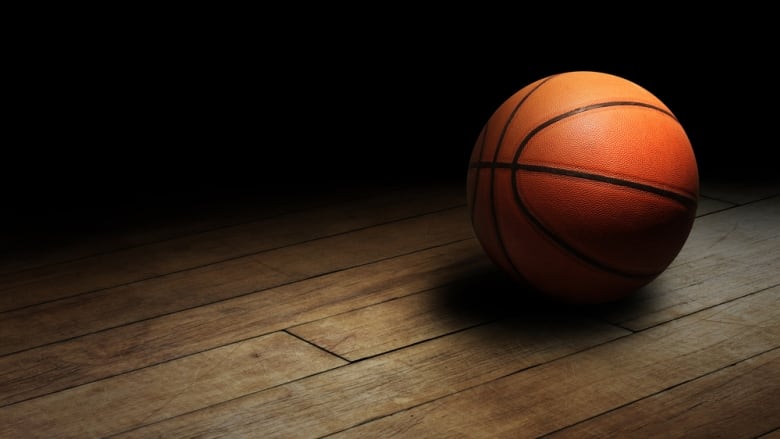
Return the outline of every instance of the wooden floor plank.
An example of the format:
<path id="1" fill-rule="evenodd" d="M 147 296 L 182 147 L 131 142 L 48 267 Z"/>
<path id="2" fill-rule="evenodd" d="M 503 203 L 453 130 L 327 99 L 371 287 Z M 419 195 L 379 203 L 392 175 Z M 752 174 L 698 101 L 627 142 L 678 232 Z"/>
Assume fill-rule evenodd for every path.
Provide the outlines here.
<path id="1" fill-rule="evenodd" d="M 333 193 L 324 193 L 317 195 L 293 194 L 290 199 L 265 197 L 261 202 L 249 203 L 247 199 L 214 200 L 170 207 L 166 206 L 141 206 L 131 211 L 129 207 L 119 212 L 102 212 L 96 209 L 86 223 L 64 226 L 54 223 L 47 223 L 45 228 L 17 236 L 0 237 L 0 242 L 5 244 L 0 250 L 0 275 L 74 260 L 205 232 L 250 222 L 266 220 L 276 216 L 359 198 L 365 195 L 359 191 L 338 191 Z M 9 234 L 19 230 L 7 230 Z"/>
<path id="2" fill-rule="evenodd" d="M 780 181 L 743 181 L 709 180 L 703 181 L 700 191 L 703 196 L 735 204 L 745 204 L 773 196 L 780 195 Z"/>
<path id="3" fill-rule="evenodd" d="M 465 204 L 464 192 L 447 185 L 425 188 L 412 192 L 406 190 L 387 193 L 382 196 L 325 206 L 226 228 L 219 229 L 68 262 L 0 276 L 0 311 L 6 311 L 84 293 L 122 285 L 269 250 L 390 222 Z"/>
<path id="4" fill-rule="evenodd" d="M 169 362 L 106 379 L 9 406 L 0 408 L 0 437 L 7 438 L 40 437 L 45 438 L 70 438 L 103 437 L 256 392 L 342 365 L 346 362 L 288 334 L 279 332 L 247 340 Z"/>
<path id="5" fill-rule="evenodd" d="M 354 361 L 429 339 L 483 322 L 486 317 L 473 314 L 443 314 L 435 307 L 441 303 L 436 290 L 430 290 L 425 292 L 401 298 L 329 318 L 290 328 L 290 332 L 349 360 Z"/>
<path id="6" fill-rule="evenodd" d="M 776 235 L 780 216 L 780 196 L 777 196 L 701 217 L 695 220 L 691 234 L 682 249 L 680 257 L 673 262 L 678 263 L 694 258 L 706 258 L 710 254 L 706 251 L 717 250 L 719 246 L 733 245 L 733 241 L 727 243 L 727 239 L 738 240 L 742 243 L 748 245 L 754 242 L 772 238 Z"/>
<path id="7" fill-rule="evenodd" d="M 461 207 L 285 247 L 200 268 L 176 273 L 147 280 L 0 314 L 0 354 L 6 354 L 194 307 L 265 289 L 411 252 L 422 249 L 472 237 L 471 229 L 465 217 L 466 208 Z"/>
<path id="8" fill-rule="evenodd" d="M 549 439 L 621 437 L 707 438 L 722 437 L 751 439 L 780 426 L 780 410 L 777 405 L 780 394 L 780 348 L 768 352 L 738 363 L 692 381 L 589 420 L 550 435 Z"/>
<path id="9" fill-rule="evenodd" d="M 626 335 L 622 329 L 569 315 L 530 312 L 510 323 L 499 323 L 477 327 L 359 362 L 238 399 L 129 432 L 118 437 L 215 437 L 223 435 L 238 437 L 291 438 L 313 438 L 331 433 L 439 398 L 526 368 Z M 362 437 L 387 437 L 370 435 Z"/>
<path id="10" fill-rule="evenodd" d="M 454 282 L 460 279 L 471 279 L 492 268 L 474 238 L 377 262 L 240 297 L 76 338 L 70 340 L 0 357 L 0 406 L 43 395 L 238 341 L 280 330 L 289 327 Z"/>
<path id="11" fill-rule="evenodd" d="M 497 302 L 490 306 L 478 303 L 478 299 L 490 301 L 503 294 L 511 294 L 512 286 L 495 281 L 504 278 L 493 269 L 488 276 L 477 277 L 461 284 L 432 289 L 290 328 L 288 331 L 346 359 L 354 361 L 386 352 L 463 329 L 498 317 Z M 462 299 L 460 304 L 452 303 Z M 504 303 L 510 302 L 505 298 Z"/>
<path id="12" fill-rule="evenodd" d="M 727 367 L 742 360 L 780 347 L 780 287 L 776 287 L 574 354 L 479 386 L 366 423 L 338 434 L 333 438 L 396 437 L 460 437 L 529 438 L 541 436 L 620 407 Z"/>
<path id="13" fill-rule="evenodd" d="M 707 197 L 701 196 L 698 203 L 697 207 L 697 211 L 696 215 L 701 216 L 709 214 L 730 208 L 736 206 L 735 204 L 713 199 Z"/>
<path id="14" fill-rule="evenodd" d="M 780 437 L 780 428 L 778 428 L 762 435 L 757 438 L 758 439 L 779 439 Z"/>
<path id="15" fill-rule="evenodd" d="M 639 330 L 695 312 L 780 283 L 780 197 L 773 198 L 711 214 L 697 219 L 688 241 L 675 261 L 661 276 L 627 300 L 604 308 L 603 315 L 609 321 L 633 330 Z"/>
<path id="16" fill-rule="evenodd" d="M 780 196 L 772 185 L 743 190 L 736 186 L 703 184 L 695 226 L 682 252 L 666 272 L 640 292 L 616 304 L 580 307 L 558 305 L 525 295 L 492 265 L 472 235 L 461 187 L 447 184 L 438 193 L 400 190 L 392 197 L 377 196 L 335 204 L 323 204 L 250 223 L 234 216 L 235 226 L 200 231 L 161 223 L 147 234 L 130 232 L 71 249 L 83 259 L 50 265 L 69 253 L 65 247 L 35 261 L 36 248 L 20 255 L 18 272 L 0 256 L 0 305 L 18 303 L 0 312 L 0 437 L 218 437 L 468 437 L 713 436 L 770 438 L 780 436 L 775 405 L 780 365 Z M 116 244 L 135 240 L 142 246 L 108 253 Z M 453 206 L 430 210 L 434 204 L 449 199 Z"/>

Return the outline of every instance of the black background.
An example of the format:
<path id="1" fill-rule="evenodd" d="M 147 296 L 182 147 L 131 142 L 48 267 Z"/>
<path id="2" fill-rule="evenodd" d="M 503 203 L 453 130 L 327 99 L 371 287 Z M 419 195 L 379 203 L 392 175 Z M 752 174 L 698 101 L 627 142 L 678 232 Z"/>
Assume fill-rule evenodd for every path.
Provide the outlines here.
<path id="1" fill-rule="evenodd" d="M 207 11 L 195 21 L 169 14 L 165 20 L 106 20 L 19 34 L 9 70 L 9 111 L 2 185 L 6 196 L 5 219 L 38 224 L 71 217 L 92 218 L 112 209 L 194 202 L 240 195 L 255 203 L 294 190 L 322 191 L 345 185 L 439 179 L 465 180 L 467 158 L 482 125 L 501 102 L 527 83 L 548 75 L 573 70 L 594 70 L 617 74 L 644 86 L 669 106 L 686 129 L 694 147 L 702 178 L 738 181 L 775 178 L 775 71 L 762 36 L 704 35 L 685 37 L 629 29 L 556 35 L 541 31 L 496 33 L 499 26 L 474 28 L 467 19 L 441 27 L 425 20 L 353 21 L 316 20 L 290 27 L 268 15 L 254 20 L 209 20 Z"/>

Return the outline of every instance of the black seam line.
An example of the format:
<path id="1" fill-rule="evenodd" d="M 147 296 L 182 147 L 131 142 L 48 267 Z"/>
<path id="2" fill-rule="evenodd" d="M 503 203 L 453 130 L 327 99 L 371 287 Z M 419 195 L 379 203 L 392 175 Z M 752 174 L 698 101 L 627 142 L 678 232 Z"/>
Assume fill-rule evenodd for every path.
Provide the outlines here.
<path id="1" fill-rule="evenodd" d="M 662 189 L 657 187 L 636 182 L 602 175 L 554 167 L 532 165 L 518 164 L 516 169 L 521 169 L 526 171 L 547 173 L 578 178 L 607 183 L 614 185 L 627 187 L 645 192 L 652 193 L 678 202 L 686 207 L 696 207 L 697 201 L 693 199 L 669 190 Z"/>
<path id="2" fill-rule="evenodd" d="M 552 118 L 538 125 L 527 137 L 528 138 L 532 137 L 538 131 L 556 122 L 574 115 L 596 109 L 617 106 L 633 106 L 646 108 L 658 111 L 670 117 L 679 123 L 676 117 L 670 111 L 654 105 L 642 102 L 634 101 L 606 101 L 585 106 L 573 109 Z"/>
<path id="3" fill-rule="evenodd" d="M 657 187 L 636 182 L 607 176 L 599 174 L 595 174 L 561 168 L 545 166 L 521 164 L 480 162 L 470 164 L 474 168 L 502 168 L 516 170 L 521 169 L 527 171 L 553 174 L 602 182 L 619 186 L 627 187 L 650 193 L 674 200 L 686 207 L 693 208 L 697 205 L 697 201 L 694 199 L 669 190 L 662 189 Z"/>
<path id="4" fill-rule="evenodd" d="M 495 168 L 491 168 L 490 173 L 490 205 L 493 222 L 493 228 L 496 234 L 496 239 L 498 242 L 505 260 L 511 268 L 516 276 L 525 279 L 525 277 L 520 271 L 511 258 L 502 237 L 496 212 L 495 195 Z M 497 163 L 499 153 L 501 149 L 504 137 L 510 125 L 519 109 L 527 100 L 532 95 L 543 85 L 557 75 L 553 75 L 542 80 L 519 101 L 509 116 L 507 122 L 505 123 L 496 145 L 492 160 L 492 163 Z M 484 135 L 487 136 L 487 129 Z"/>
<path id="5" fill-rule="evenodd" d="M 590 265 L 606 272 L 633 279 L 650 279 L 660 274 L 660 272 L 654 273 L 634 273 L 623 271 L 605 264 L 590 256 L 576 249 L 570 244 L 549 230 L 536 216 L 532 214 L 529 208 L 524 204 L 520 198 L 519 192 L 517 189 L 516 178 L 517 172 L 512 172 L 512 179 L 513 183 L 515 200 L 534 225 L 563 249 L 582 261 Z"/>
<path id="6" fill-rule="evenodd" d="M 542 223 L 530 210 L 525 204 L 519 194 L 517 180 L 518 172 L 511 172 L 511 184 L 515 201 L 518 206 L 538 229 L 564 249 L 577 258 L 601 270 L 628 278 L 637 278 L 650 279 L 661 273 L 644 274 L 630 273 L 608 266 L 577 250 L 563 239 L 557 236 Z M 580 107 L 563 113 L 539 124 L 527 134 L 517 147 L 512 162 L 514 164 L 519 163 L 521 155 L 528 143 L 537 133 L 555 123 L 578 114 L 597 109 L 615 106 L 634 106 L 648 108 L 670 116 L 673 120 L 677 121 L 673 114 L 659 107 L 645 103 L 633 101 L 608 101 Z"/>
<path id="7" fill-rule="evenodd" d="M 512 177 L 516 202 L 532 223 L 548 237 L 564 250 L 568 252 L 580 260 L 603 271 L 624 277 L 634 279 L 650 279 L 660 274 L 660 272 L 656 273 L 634 273 L 628 272 L 609 266 L 586 254 L 576 249 L 563 239 L 553 233 L 534 215 L 530 211 L 530 210 L 520 199 L 516 184 L 516 178 L 517 172 L 512 172 Z"/>
<path id="8" fill-rule="evenodd" d="M 513 162 L 517 163 L 522 152 L 530 139 L 543 129 L 559 121 L 577 114 L 600 108 L 615 106 L 634 106 L 652 109 L 667 115 L 676 121 L 676 117 L 668 111 L 652 105 L 640 102 L 628 101 L 611 101 L 580 107 L 561 114 L 541 123 L 531 130 L 521 142 L 516 150 Z M 470 167 L 504 167 L 511 166 L 511 164 L 497 162 L 498 148 L 492 163 L 484 162 L 470 163 Z"/>
<path id="9" fill-rule="evenodd" d="M 646 108 L 658 111 L 669 116 L 674 120 L 677 121 L 676 117 L 668 111 L 656 106 L 645 103 L 632 101 L 608 101 L 585 106 L 573 109 L 547 120 L 538 125 L 528 133 L 518 146 L 512 163 L 517 163 L 520 156 L 525 147 L 532 137 L 545 128 L 555 123 L 578 114 L 597 109 L 615 106 L 634 106 Z"/>

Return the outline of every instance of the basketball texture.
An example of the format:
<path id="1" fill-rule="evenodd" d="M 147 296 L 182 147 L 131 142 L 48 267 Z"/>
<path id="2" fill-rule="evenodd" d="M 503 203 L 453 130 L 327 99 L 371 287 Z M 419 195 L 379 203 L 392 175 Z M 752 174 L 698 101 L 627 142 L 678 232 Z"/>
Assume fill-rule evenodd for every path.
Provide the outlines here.
<path id="1" fill-rule="evenodd" d="M 624 78 L 601 72 L 571 71 L 540 79 L 519 90 L 498 107 L 481 130 L 472 152 L 467 177 L 467 199 L 474 233 L 490 259 L 519 282 L 537 291 L 570 303 L 600 303 L 616 300 L 630 294 L 659 276 L 678 255 L 693 225 L 699 195 L 697 163 L 687 133 L 666 105 L 644 88 Z"/>

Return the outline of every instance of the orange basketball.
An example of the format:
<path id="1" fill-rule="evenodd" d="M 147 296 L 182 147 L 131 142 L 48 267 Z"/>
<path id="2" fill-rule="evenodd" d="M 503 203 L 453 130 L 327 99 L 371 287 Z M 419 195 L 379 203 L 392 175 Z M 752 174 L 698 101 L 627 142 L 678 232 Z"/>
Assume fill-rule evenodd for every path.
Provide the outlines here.
<path id="1" fill-rule="evenodd" d="M 576 71 L 553 75 L 533 82 L 513 94 L 492 114 L 479 135 L 471 155 L 467 181 L 467 197 L 474 233 L 491 261 L 524 285 L 570 303 L 596 303 L 612 301 L 628 295 L 658 277 L 678 255 L 692 228 L 698 201 L 698 170 L 694 153 L 685 130 L 667 106 L 646 89 L 626 79 L 602 72 Z"/>

